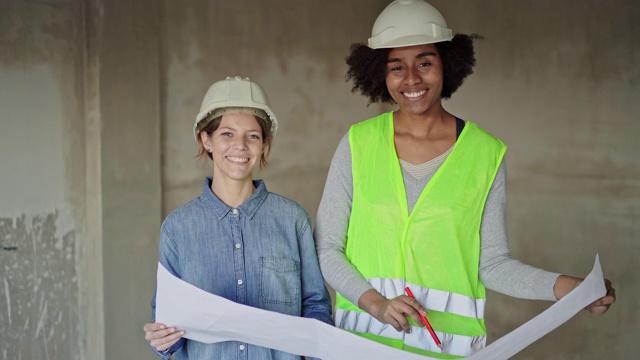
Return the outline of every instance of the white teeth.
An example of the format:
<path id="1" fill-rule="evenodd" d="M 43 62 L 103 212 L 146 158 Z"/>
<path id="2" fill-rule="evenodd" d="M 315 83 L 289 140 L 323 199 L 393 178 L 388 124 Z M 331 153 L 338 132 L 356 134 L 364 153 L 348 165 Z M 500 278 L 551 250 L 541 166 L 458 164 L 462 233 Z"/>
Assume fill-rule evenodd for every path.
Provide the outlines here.
<path id="1" fill-rule="evenodd" d="M 234 162 L 248 162 L 249 160 L 248 158 L 244 158 L 234 157 L 228 156 L 227 159 Z"/>
<path id="2" fill-rule="evenodd" d="M 426 93 L 426 90 L 421 90 L 423 91 L 413 92 L 405 92 L 403 93 L 406 97 L 411 98 L 415 98 L 420 96 Z"/>

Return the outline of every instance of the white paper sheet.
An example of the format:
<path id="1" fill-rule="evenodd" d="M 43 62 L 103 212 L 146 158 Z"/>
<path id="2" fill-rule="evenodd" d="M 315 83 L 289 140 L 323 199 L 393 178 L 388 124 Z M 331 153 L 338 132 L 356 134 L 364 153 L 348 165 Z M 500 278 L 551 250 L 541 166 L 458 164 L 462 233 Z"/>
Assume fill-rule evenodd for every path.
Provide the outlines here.
<path id="1" fill-rule="evenodd" d="M 156 321 L 186 331 L 184 337 L 206 343 L 212 343 L 231 340 L 244 342 L 292 353 L 329 360 L 337 359 L 406 360 L 424 360 L 433 358 L 410 353 L 388 347 L 326 324 L 317 320 L 291 316 L 241 305 L 204 291 L 173 276 L 160 264 L 158 264 L 156 306 Z M 583 283 L 569 294 L 533 319 L 468 358 L 474 360 L 489 359 L 494 360 L 507 359 L 565 322 L 586 306 L 605 295 L 606 291 L 598 256 L 596 256 L 594 267 Z"/>
<path id="2" fill-rule="evenodd" d="M 606 295 L 603 275 L 598 255 L 596 255 L 595 262 L 592 270 L 582 283 L 567 295 L 540 314 L 470 357 L 468 359 L 494 359 L 498 360 L 507 359 L 511 357 L 567 321 L 594 301 Z"/>

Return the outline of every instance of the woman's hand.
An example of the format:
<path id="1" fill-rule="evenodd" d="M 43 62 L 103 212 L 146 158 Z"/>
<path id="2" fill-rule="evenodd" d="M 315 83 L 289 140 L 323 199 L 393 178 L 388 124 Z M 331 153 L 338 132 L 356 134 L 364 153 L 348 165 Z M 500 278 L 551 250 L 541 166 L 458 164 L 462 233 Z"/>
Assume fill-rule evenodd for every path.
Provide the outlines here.
<path id="1" fill-rule="evenodd" d="M 605 296 L 595 301 L 586 307 L 585 309 L 595 314 L 604 314 L 616 300 L 615 289 L 613 288 L 610 280 L 604 278 L 605 286 L 607 291 Z M 554 286 L 554 296 L 559 300 L 566 295 L 581 283 L 583 279 L 572 277 L 570 276 L 562 275 L 558 277 Z"/>
<path id="2" fill-rule="evenodd" d="M 153 347 L 159 351 L 163 351 L 168 349 L 178 341 L 184 335 L 185 331 L 178 330 L 174 327 L 167 327 L 165 324 L 152 322 L 145 324 L 144 328 L 145 334 L 145 338 Z"/>
<path id="3" fill-rule="evenodd" d="M 615 290 L 612 286 L 611 281 L 605 278 L 605 285 L 607 292 L 605 296 L 595 301 L 586 307 L 585 309 L 595 314 L 603 314 L 608 311 L 610 307 L 616 300 Z"/>
<path id="4" fill-rule="evenodd" d="M 373 316 L 379 321 L 383 323 L 389 324 L 399 331 L 411 332 L 411 326 L 407 320 L 407 316 L 412 317 L 417 324 L 422 324 L 419 313 L 427 315 L 426 309 L 422 307 L 418 301 L 408 296 L 402 295 L 392 299 L 387 299 L 375 290 L 372 289 L 365 292 L 360 298 L 358 302 L 359 307 L 366 311 Z"/>

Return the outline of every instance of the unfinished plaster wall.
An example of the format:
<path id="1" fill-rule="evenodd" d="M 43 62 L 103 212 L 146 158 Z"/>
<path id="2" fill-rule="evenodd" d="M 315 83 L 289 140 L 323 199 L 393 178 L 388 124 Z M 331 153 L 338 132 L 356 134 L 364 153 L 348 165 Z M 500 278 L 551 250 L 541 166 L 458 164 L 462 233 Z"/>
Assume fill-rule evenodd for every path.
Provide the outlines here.
<path id="1" fill-rule="evenodd" d="M 508 168 L 508 228 L 511 250 L 515 256 L 537 266 L 562 273 L 585 275 L 591 268 L 595 254 L 599 253 L 605 276 L 613 280 L 619 299 L 610 312 L 601 318 L 584 312 L 516 357 L 522 359 L 536 358 L 555 359 L 618 359 L 634 357 L 640 311 L 633 298 L 640 290 L 640 275 L 636 259 L 640 253 L 640 161 L 637 156 L 640 149 L 640 101 L 640 51 L 636 45 L 640 29 L 640 4 L 636 1 L 520 1 L 433 1 L 456 31 L 481 33 L 485 39 L 477 43 L 477 64 L 475 72 L 446 106 L 460 116 L 477 122 L 506 142 L 509 147 L 506 157 Z M 518 300 L 490 292 L 486 320 L 491 342 L 546 308 L 549 303 Z"/>
<path id="2" fill-rule="evenodd" d="M 149 306 L 155 283 L 158 241 L 161 216 L 160 141 L 160 77 L 159 73 L 160 7 L 156 0 L 132 1 L 105 1 L 101 3 L 102 26 L 99 31 L 100 43 L 96 55 L 99 60 L 99 86 L 101 133 L 101 163 L 102 231 L 104 282 L 104 313 L 105 359 L 135 359 L 154 358 L 144 338 L 142 327 L 150 319 Z"/>
<path id="3" fill-rule="evenodd" d="M 6 2 L 0 3 L 0 156 L 0 351 L 1 359 L 84 359 L 84 330 L 79 304 L 79 284 L 83 282 L 76 266 L 82 248 L 84 181 L 84 127 L 82 121 L 81 65 L 82 61 L 82 8 L 78 3 L 60 2 L 40 3 Z"/>
<path id="4" fill-rule="evenodd" d="M 161 205 L 159 136 L 160 132 L 158 56 L 160 9 L 155 1 L 10 1 L 0 2 L 0 101 L 2 126 L 0 146 L 2 197 L 0 206 L 0 359 L 115 359 L 152 357 L 142 333 L 142 326 L 148 319 L 149 295 L 153 290 Z"/>

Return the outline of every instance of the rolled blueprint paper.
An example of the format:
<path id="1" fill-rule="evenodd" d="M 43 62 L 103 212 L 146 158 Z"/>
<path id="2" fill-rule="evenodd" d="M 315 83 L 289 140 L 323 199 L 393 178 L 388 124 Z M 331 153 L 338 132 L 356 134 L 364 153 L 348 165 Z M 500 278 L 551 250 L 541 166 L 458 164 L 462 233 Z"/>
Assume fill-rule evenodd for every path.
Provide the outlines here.
<path id="1" fill-rule="evenodd" d="M 196 341 L 207 343 L 226 341 L 239 341 L 304 356 L 320 358 L 325 360 L 366 358 L 372 360 L 425 360 L 434 358 L 415 354 L 386 346 L 324 323 L 318 320 L 287 315 L 242 305 L 204 291 L 173 276 L 159 262 L 157 277 L 156 312 L 156 321 L 185 331 L 184 337 Z M 494 360 L 507 359 L 559 326 L 568 320 L 585 307 L 605 295 L 606 291 L 598 256 L 596 256 L 595 263 L 592 271 L 579 286 L 562 299 L 537 316 L 513 331 L 468 358 L 472 360 Z"/>

